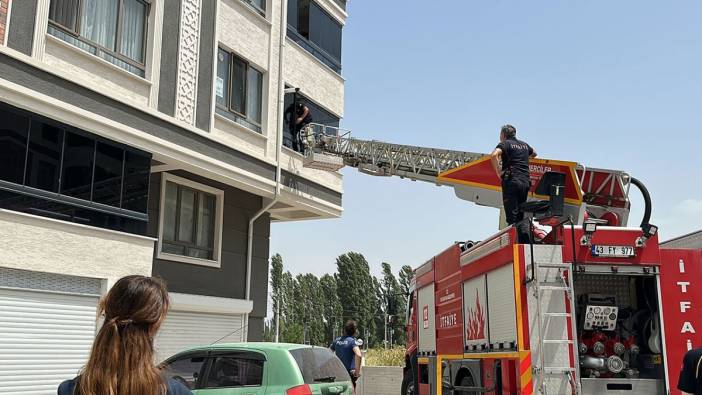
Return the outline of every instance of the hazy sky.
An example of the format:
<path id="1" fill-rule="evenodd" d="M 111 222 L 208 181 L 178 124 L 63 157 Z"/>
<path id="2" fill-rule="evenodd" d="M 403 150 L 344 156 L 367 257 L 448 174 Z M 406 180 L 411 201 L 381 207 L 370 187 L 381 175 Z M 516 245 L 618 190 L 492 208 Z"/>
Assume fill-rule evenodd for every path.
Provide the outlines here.
<path id="1" fill-rule="evenodd" d="M 478 1 L 354 0 L 349 1 L 349 19 L 344 31 L 343 75 L 346 79 L 346 107 L 342 125 L 358 137 L 407 144 L 489 153 L 497 142 L 499 127 L 506 122 L 517 126 L 518 136 L 534 146 L 541 157 L 575 161 L 587 166 L 624 170 L 643 181 L 651 191 L 653 202 L 652 223 L 660 225 L 663 240 L 702 228 L 702 177 L 699 170 L 702 145 L 702 2 L 694 0 L 662 1 L 563 0 L 546 2 L 490 0 Z M 395 178 L 375 178 L 347 168 L 344 172 L 343 216 L 339 219 L 276 224 L 272 225 L 271 254 L 280 253 L 289 271 L 320 274 L 335 271 L 335 257 L 349 250 L 364 253 L 376 274 L 384 260 L 397 269 L 404 264 L 416 266 L 458 240 L 482 240 L 497 230 L 498 211 L 457 199 L 450 188 Z M 643 207 L 636 195 L 630 224 L 639 224 Z"/>

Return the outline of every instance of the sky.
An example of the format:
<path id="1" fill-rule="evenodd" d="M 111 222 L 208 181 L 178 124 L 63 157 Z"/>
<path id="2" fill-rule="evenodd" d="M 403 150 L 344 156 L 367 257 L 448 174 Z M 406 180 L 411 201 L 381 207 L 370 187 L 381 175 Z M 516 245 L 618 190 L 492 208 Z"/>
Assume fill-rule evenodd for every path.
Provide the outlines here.
<path id="1" fill-rule="evenodd" d="M 349 18 L 343 33 L 343 75 L 346 80 L 345 114 L 341 124 L 356 137 L 405 144 L 489 153 L 497 143 L 500 125 L 515 124 L 519 138 L 529 142 L 543 158 L 569 160 L 593 167 L 623 170 L 646 183 L 653 199 L 652 223 L 659 225 L 662 240 L 702 229 L 702 185 L 699 167 L 702 145 L 702 2 L 696 0 L 658 1 L 636 0 L 566 0 L 560 1 L 452 0 L 436 2 L 413 0 L 353 0 L 348 3 Z M 296 274 L 310 272 L 319 275 L 336 271 L 335 257 L 348 251 L 364 253 L 374 274 L 379 275 L 381 262 L 389 262 L 396 272 L 405 264 L 415 267 L 456 241 L 482 240 L 497 231 L 499 210 L 456 199 L 451 188 L 396 178 L 376 178 L 345 167 L 342 218 L 272 224 L 270 254 L 281 253 L 286 269 Z M 632 224 L 639 224 L 644 208 L 639 194 L 632 194 Z"/>

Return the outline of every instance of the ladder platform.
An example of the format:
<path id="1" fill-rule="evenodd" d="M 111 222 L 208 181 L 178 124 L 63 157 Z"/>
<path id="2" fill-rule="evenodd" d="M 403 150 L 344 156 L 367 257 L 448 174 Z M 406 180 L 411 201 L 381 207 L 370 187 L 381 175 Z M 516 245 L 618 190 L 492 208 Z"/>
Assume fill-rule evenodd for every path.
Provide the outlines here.
<path id="1" fill-rule="evenodd" d="M 321 170 L 334 172 L 338 171 L 344 167 L 343 157 L 317 152 L 312 151 L 307 153 L 304 157 L 303 162 L 303 166 L 307 168 L 311 168 Z"/>

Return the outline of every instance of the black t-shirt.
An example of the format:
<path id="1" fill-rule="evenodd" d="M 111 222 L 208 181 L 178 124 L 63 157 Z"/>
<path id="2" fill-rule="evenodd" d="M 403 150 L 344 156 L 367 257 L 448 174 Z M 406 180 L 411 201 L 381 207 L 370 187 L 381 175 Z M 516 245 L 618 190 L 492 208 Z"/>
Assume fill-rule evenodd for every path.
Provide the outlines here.
<path id="1" fill-rule="evenodd" d="M 191 391 L 183 384 L 170 378 L 167 382 L 167 395 L 193 395 Z M 60 384 L 58 388 L 57 395 L 73 395 L 74 387 L 75 389 L 76 379 L 67 380 Z"/>
<path id="2" fill-rule="evenodd" d="M 533 149 L 526 143 L 515 138 L 511 138 L 497 144 L 497 148 L 502 149 L 502 168 L 503 172 L 502 177 L 505 180 L 513 180 L 528 181 L 530 180 L 529 171 L 529 158 L 533 152 Z"/>
<path id="3" fill-rule="evenodd" d="M 692 394 L 698 395 L 702 395 L 702 347 L 688 351 L 685 355 L 683 361 L 683 366 L 680 374 L 677 388 L 682 391 Z"/>

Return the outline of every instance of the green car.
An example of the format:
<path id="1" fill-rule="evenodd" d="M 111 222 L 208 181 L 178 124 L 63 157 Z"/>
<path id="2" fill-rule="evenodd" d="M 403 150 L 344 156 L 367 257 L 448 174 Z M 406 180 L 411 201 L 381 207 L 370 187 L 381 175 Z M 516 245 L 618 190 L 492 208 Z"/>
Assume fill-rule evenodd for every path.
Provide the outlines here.
<path id="1" fill-rule="evenodd" d="M 228 343 L 192 348 L 177 354 L 163 363 L 167 377 L 180 381 L 192 390 L 195 395 L 353 395 L 353 387 L 348 373 L 339 359 L 328 348 L 294 344 L 272 343 Z"/>

